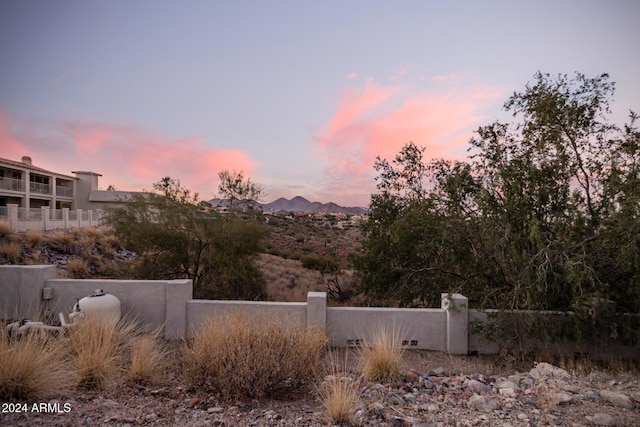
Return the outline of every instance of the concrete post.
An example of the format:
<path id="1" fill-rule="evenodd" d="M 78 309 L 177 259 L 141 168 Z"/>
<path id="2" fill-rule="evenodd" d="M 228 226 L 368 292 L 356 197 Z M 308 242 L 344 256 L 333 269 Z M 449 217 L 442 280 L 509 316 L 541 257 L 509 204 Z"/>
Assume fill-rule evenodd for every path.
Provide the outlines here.
<path id="1" fill-rule="evenodd" d="M 184 339 L 187 335 L 187 301 L 192 299 L 193 286 L 191 279 L 178 279 L 166 282 L 165 293 L 165 331 L 164 335 L 165 339 Z"/>
<path id="2" fill-rule="evenodd" d="M 307 297 L 307 309 L 306 320 L 307 327 L 316 327 L 326 333 L 326 321 L 327 315 L 326 311 L 327 301 L 327 296 L 326 292 L 308 292 Z"/>
<path id="3" fill-rule="evenodd" d="M 43 230 L 48 230 L 49 228 L 50 212 L 50 208 L 47 206 L 42 206 L 41 209 L 42 222 L 43 226 Z"/>
<path id="4" fill-rule="evenodd" d="M 30 196 L 31 192 L 30 177 L 30 173 L 31 172 L 27 171 L 24 173 L 24 177 L 25 193 L 23 206 L 29 213 L 30 205 Z"/>
<path id="5" fill-rule="evenodd" d="M 69 228 L 69 224 L 68 226 L 69 220 L 69 208 L 63 208 L 62 211 L 62 215 L 64 226 L 65 229 Z"/>
<path id="6" fill-rule="evenodd" d="M 82 223 L 82 214 L 83 210 L 81 209 L 76 209 L 76 215 L 77 215 L 75 227 L 81 227 Z"/>
<path id="7" fill-rule="evenodd" d="M 17 230 L 18 224 L 18 205 L 14 204 L 7 204 L 8 215 L 8 219 L 11 226 L 14 230 Z"/>
<path id="8" fill-rule="evenodd" d="M 447 353 L 464 355 L 468 354 L 468 298 L 460 294 L 441 293 L 441 308 L 446 311 L 446 349 Z"/>

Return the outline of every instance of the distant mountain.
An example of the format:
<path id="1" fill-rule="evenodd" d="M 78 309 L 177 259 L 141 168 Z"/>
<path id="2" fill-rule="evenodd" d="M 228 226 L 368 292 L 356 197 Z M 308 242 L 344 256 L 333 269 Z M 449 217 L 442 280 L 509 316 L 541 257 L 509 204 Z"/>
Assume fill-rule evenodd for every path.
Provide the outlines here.
<path id="1" fill-rule="evenodd" d="M 338 213 L 362 214 L 367 212 L 367 209 L 363 207 L 343 207 L 332 202 L 324 204 L 317 202 L 311 202 L 300 195 L 290 199 L 280 198 L 272 202 L 264 204 L 256 204 L 261 207 L 264 212 L 276 212 L 280 211 L 287 212 L 305 212 L 312 213 L 317 212 Z M 215 198 L 208 201 L 214 206 L 226 206 L 228 201 L 221 199 Z"/>

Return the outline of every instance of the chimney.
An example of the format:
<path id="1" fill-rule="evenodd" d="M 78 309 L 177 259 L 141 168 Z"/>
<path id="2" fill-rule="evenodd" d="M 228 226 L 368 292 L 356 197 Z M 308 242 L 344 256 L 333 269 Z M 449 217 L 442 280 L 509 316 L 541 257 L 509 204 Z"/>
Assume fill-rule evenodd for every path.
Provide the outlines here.
<path id="1" fill-rule="evenodd" d="M 22 163 L 26 165 L 32 165 L 32 161 L 31 157 L 27 156 L 22 156 Z"/>

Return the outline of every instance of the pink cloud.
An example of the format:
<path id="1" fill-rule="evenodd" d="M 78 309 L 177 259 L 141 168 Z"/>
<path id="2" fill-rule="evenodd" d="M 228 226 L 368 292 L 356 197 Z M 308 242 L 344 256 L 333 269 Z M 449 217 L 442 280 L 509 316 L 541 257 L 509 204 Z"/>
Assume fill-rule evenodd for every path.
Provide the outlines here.
<path id="1" fill-rule="evenodd" d="M 250 176 L 256 164 L 249 159 L 247 154 L 239 150 L 223 150 L 207 147 L 203 137 L 187 137 L 176 140 L 170 140 L 134 127 L 106 124 L 75 123 L 70 129 L 76 141 L 78 151 L 82 159 L 86 161 L 94 155 L 116 158 L 119 164 L 118 169 L 124 168 L 128 176 L 125 182 L 138 182 L 150 188 L 150 184 L 165 176 L 170 176 L 181 180 L 182 184 L 198 192 L 205 198 L 213 196 L 217 188 L 217 173 L 223 169 L 242 170 Z M 100 165 L 104 171 L 105 165 Z"/>
<path id="2" fill-rule="evenodd" d="M 102 122 L 98 123 L 81 121 L 58 123 L 51 125 L 44 123 L 23 127 L 16 125 L 17 119 L 6 113 L 0 116 L 0 143 L 3 148 L 3 156 L 18 161 L 23 154 L 32 155 L 34 165 L 58 172 L 68 174 L 76 170 L 92 171 L 101 174 L 100 186 L 104 188 L 111 184 L 122 190 L 133 190 L 152 189 L 152 184 L 165 176 L 179 179 L 184 186 L 199 193 L 201 198 L 208 199 L 216 195 L 218 182 L 217 173 L 224 169 L 243 171 L 250 177 L 256 166 L 246 153 L 239 150 L 225 150 L 208 147 L 203 137 L 189 137 L 173 140 L 136 126 Z"/>
<path id="3" fill-rule="evenodd" d="M 422 89 L 416 86 L 383 85 L 368 80 L 364 88 L 347 88 L 339 95 L 339 104 L 332 118 L 322 129 L 316 139 L 318 153 L 327 161 L 325 185 L 327 193 L 350 194 L 354 197 L 359 197 L 359 203 L 367 204 L 369 195 L 375 190 L 373 166 L 376 156 L 391 159 L 403 145 L 411 141 L 420 146 L 426 146 L 426 158 L 460 157 L 461 149 L 466 146 L 474 128 L 483 119 L 482 108 L 487 101 L 493 102 L 504 95 L 505 90 L 475 82 L 465 82 L 459 77 L 440 79 L 429 88 Z"/>
<path id="4" fill-rule="evenodd" d="M 408 74 L 409 70 L 409 68 L 408 67 L 404 67 L 396 72 L 396 73 L 389 78 L 389 80 L 394 81 L 401 79 L 403 77 Z"/>
<path id="5" fill-rule="evenodd" d="M 15 121 L 9 112 L 0 110 L 0 146 L 2 149 L 2 153 L 0 156 L 12 160 L 20 160 L 23 155 L 30 155 L 31 153 L 29 149 L 17 138 L 11 133 L 15 125 Z"/>

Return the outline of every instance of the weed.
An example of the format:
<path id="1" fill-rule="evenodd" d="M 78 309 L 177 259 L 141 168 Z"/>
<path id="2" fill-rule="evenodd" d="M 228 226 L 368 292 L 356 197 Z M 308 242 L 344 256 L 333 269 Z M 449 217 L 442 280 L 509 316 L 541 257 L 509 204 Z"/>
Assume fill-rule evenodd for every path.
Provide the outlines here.
<path id="1" fill-rule="evenodd" d="M 9 223 L 5 221 L 0 221 L 0 238 L 7 239 L 11 237 L 13 235 L 14 231 L 10 223 Z"/>
<path id="2" fill-rule="evenodd" d="M 90 273 L 90 269 L 88 264 L 85 260 L 78 258 L 72 258 L 67 263 L 67 271 L 73 278 L 78 279 L 84 279 L 89 278 Z"/>
<path id="3" fill-rule="evenodd" d="M 127 375 L 128 381 L 134 383 L 150 383 L 154 381 L 162 370 L 166 367 L 169 353 L 162 343 L 159 337 L 159 333 L 141 335 L 134 338 L 131 344 L 131 360 Z"/>
<path id="4" fill-rule="evenodd" d="M 365 340 L 365 344 L 361 350 L 361 359 L 362 373 L 366 381 L 384 381 L 396 379 L 400 373 L 400 365 L 404 351 L 404 347 L 402 346 L 403 336 L 398 328 L 381 325 L 373 331 L 369 340 Z"/>
<path id="5" fill-rule="evenodd" d="M 324 380 L 318 389 L 318 393 L 320 401 L 326 412 L 328 418 L 334 424 L 351 424 L 358 400 L 357 388 L 351 377 L 346 374 L 347 366 L 347 358 L 345 352 L 345 361 L 341 364 L 333 353 L 329 353 L 330 369 L 330 374 L 326 376 Z"/>
<path id="6" fill-rule="evenodd" d="M 79 325 L 69 333 L 69 347 L 79 379 L 79 386 L 87 388 L 98 388 L 117 378 L 122 373 L 125 359 L 127 343 L 132 339 L 136 325 L 128 319 L 124 319 L 118 322 L 99 316 L 87 316 Z"/>
<path id="7" fill-rule="evenodd" d="M 52 249 L 57 250 L 63 253 L 69 254 L 73 254 L 75 252 L 74 235 L 76 233 L 70 233 L 63 230 L 58 230 L 47 236 L 46 242 Z"/>
<path id="8" fill-rule="evenodd" d="M 6 259 L 10 263 L 17 263 L 22 255 L 22 248 L 20 244 L 15 242 L 4 242 L 0 244 L 0 256 Z"/>
<path id="9" fill-rule="evenodd" d="M 74 374 L 66 367 L 65 352 L 60 341 L 52 338 L 45 338 L 34 332 L 15 338 L 9 338 L 6 333 L 0 333 L 0 401 L 21 401 L 42 398 L 52 395 L 71 386 L 74 380 Z"/>
<path id="10" fill-rule="evenodd" d="M 41 245 L 43 241 L 43 236 L 42 231 L 38 230 L 30 230 L 26 232 L 26 234 L 27 242 L 31 248 L 35 248 Z"/>
<path id="11" fill-rule="evenodd" d="M 309 329 L 298 323 L 286 326 L 262 312 L 250 317 L 238 312 L 233 312 L 224 316 L 207 319 L 193 335 L 193 339 L 185 342 L 183 350 L 183 365 L 186 379 L 191 386 L 218 393 L 219 397 L 224 400 L 232 400 L 244 397 L 259 397 L 297 388 L 314 376 L 327 341 L 324 333 L 314 329 Z"/>

